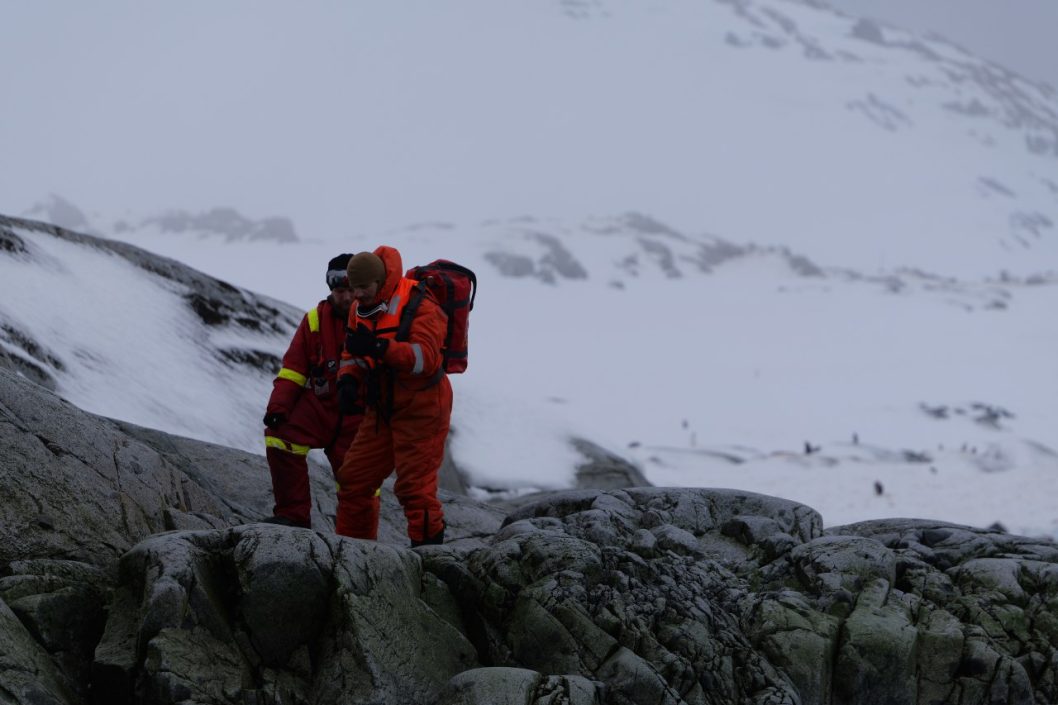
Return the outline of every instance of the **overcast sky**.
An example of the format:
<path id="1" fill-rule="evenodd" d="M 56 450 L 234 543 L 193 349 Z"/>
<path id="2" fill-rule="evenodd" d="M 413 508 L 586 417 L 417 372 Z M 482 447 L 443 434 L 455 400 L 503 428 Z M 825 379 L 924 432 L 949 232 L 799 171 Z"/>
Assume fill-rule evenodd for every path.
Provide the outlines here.
<path id="1" fill-rule="evenodd" d="M 418 164 L 435 164 L 449 184 L 467 178 L 469 165 L 456 157 L 463 145 L 404 144 L 383 142 L 377 136 L 405 132 L 423 118 L 414 108 L 429 103 L 439 127 L 463 114 L 453 108 L 473 100 L 487 127 L 494 93 L 474 92 L 456 78 L 438 73 L 431 84 L 435 92 L 415 103 L 402 85 L 374 86 L 368 100 L 388 103 L 388 111 L 365 105 L 363 89 L 379 71 L 369 61 L 386 56 L 388 75 L 427 75 L 441 70 L 423 57 L 445 51 L 446 65 L 481 72 L 457 35 L 475 32 L 479 51 L 489 28 L 523 5 L 477 4 L 476 26 L 458 24 L 459 15 L 420 0 L 387 5 L 335 0 L 294 3 L 283 0 L 188 0 L 180 3 L 151 0 L 0 0 L 0 22 L 7 30 L 0 45 L 0 165 L 0 212 L 18 214 L 53 191 L 87 210 L 118 218 L 127 205 L 142 215 L 173 207 L 197 209 L 230 204 L 256 218 L 298 213 L 297 195 L 313 189 L 313 213 L 323 223 L 342 222 L 350 193 L 375 202 L 402 203 L 413 193 L 421 210 L 438 219 L 457 219 L 442 196 L 421 187 Z M 1058 0 L 832 0 L 840 8 L 921 30 L 934 29 L 969 49 L 1015 69 L 1030 78 L 1058 85 L 1058 43 L 1050 36 L 1058 25 Z M 545 83 L 548 55 L 534 46 L 496 48 L 524 56 L 517 76 L 494 76 L 495 81 L 521 82 L 527 94 L 540 96 L 539 104 L 528 104 L 535 120 L 559 120 Z M 380 157 L 406 181 L 376 188 L 364 167 Z M 480 217 L 521 215 L 522 202 L 513 192 Z M 329 176 L 309 188 L 313 169 Z M 375 141 L 349 139 L 358 130 Z M 560 215 L 563 195 L 558 193 L 554 215 Z M 425 47 L 419 55 L 406 48 Z"/>

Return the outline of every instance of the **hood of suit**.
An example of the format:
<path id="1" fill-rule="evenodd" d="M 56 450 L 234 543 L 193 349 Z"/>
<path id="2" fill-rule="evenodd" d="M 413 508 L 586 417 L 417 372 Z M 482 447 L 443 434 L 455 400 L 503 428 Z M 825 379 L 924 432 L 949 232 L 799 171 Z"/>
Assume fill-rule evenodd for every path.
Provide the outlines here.
<path id="1" fill-rule="evenodd" d="M 402 259 L 398 250 L 390 246 L 382 245 L 374 250 L 374 254 L 380 258 L 385 266 L 385 279 L 379 291 L 378 301 L 388 301 L 393 295 L 403 275 Z"/>

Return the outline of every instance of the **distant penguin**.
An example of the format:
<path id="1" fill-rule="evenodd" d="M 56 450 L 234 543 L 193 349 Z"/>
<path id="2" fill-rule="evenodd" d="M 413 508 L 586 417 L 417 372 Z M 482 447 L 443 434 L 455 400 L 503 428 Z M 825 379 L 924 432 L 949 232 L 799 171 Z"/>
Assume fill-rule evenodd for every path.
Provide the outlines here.
<path id="1" fill-rule="evenodd" d="M 884 491 L 884 487 L 880 481 L 875 481 L 874 484 L 875 495 L 881 496 Z"/>

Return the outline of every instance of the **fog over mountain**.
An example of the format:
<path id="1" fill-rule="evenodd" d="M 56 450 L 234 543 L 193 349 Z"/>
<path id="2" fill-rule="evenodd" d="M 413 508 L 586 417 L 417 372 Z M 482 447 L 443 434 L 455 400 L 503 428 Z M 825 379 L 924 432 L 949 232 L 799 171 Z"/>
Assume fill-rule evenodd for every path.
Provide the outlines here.
<path id="1" fill-rule="evenodd" d="M 631 211 L 648 213 L 684 231 L 715 233 L 736 242 L 783 243 L 823 263 L 872 269 L 916 266 L 951 275 L 1029 272 L 1055 261 L 1054 223 L 1058 217 L 1058 112 L 1052 91 L 953 46 L 795 0 L 499 3 L 476 0 L 453 9 L 424 1 L 389 7 L 332 2 L 297 9 L 275 2 L 188 8 L 113 5 L 110 14 L 71 4 L 14 9 L 22 31 L 3 49 L 27 68 L 4 76 L 3 93 L 12 97 L 0 138 L 6 166 L 0 184 L 3 212 L 22 213 L 51 192 L 76 204 L 93 220 L 133 222 L 174 209 L 195 214 L 228 207 L 253 221 L 285 216 L 304 239 L 349 236 L 425 222 L 530 216 L 573 219 Z M 74 62 L 33 42 L 74 25 L 68 52 L 85 42 Z"/>
<path id="2" fill-rule="evenodd" d="M 1058 49 L 1053 40 L 1053 27 L 1058 25 L 1058 5 L 1048 0 L 1019 0 L 1013 3 L 999 3 L 991 0 L 886 0 L 829 0 L 830 5 L 849 14 L 876 19 L 920 33 L 937 33 L 981 56 L 997 62 L 1029 78 L 1046 82 L 1052 87 L 1058 87 Z"/>

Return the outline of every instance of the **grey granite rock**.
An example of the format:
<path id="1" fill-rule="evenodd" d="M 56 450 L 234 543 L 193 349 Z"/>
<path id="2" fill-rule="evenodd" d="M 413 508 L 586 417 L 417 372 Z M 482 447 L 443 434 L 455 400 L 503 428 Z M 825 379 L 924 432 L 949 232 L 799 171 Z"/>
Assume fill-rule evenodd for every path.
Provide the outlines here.
<path id="1" fill-rule="evenodd" d="M 107 575 L 97 567 L 74 561 L 39 560 L 15 561 L 4 569 L 7 574 L 0 578 L 0 598 L 10 609 L 37 643 L 57 666 L 67 688 L 79 697 L 86 697 L 94 644 L 99 640 L 104 627 L 111 586 Z"/>
<path id="2" fill-rule="evenodd" d="M 9 606 L 0 599 L 0 698 L 3 702 L 21 705 L 63 705 L 81 702 L 67 680 L 53 662 L 42 645 L 37 642 Z"/>
<path id="3" fill-rule="evenodd" d="M 379 543 L 333 536 L 333 482 L 324 468 L 313 466 L 314 531 L 255 522 L 270 513 L 271 498 L 264 458 L 88 415 L 23 377 L 0 370 L 0 494 L 0 701 L 18 703 L 377 703 L 676 704 L 1043 703 L 1058 702 L 1058 547 L 1054 542 L 932 521 L 892 519 L 824 529 L 818 512 L 795 502 L 736 490 L 641 487 L 573 490 L 538 495 L 502 509 L 446 493 L 447 544 L 409 549 L 397 502 L 385 491 Z"/>
<path id="4" fill-rule="evenodd" d="M 1052 577 L 1058 565 L 1049 542 L 932 522 L 889 520 L 824 531 L 817 513 L 793 502 L 728 490 L 649 488 L 606 492 L 570 491 L 515 509 L 490 546 L 471 552 L 463 566 L 426 563 L 459 594 L 463 617 L 485 663 L 581 677 L 602 684 L 603 702 L 935 703 L 1054 702 L 1056 654 L 1053 628 L 1058 611 Z"/>
<path id="5" fill-rule="evenodd" d="M 121 578 L 106 631 L 95 655 L 95 694 L 108 702 L 185 702 L 426 702 L 456 674 L 479 665 L 472 644 L 424 600 L 422 561 L 412 550 L 259 523 L 220 531 L 166 533 L 145 540 L 121 559 Z"/>
<path id="6" fill-rule="evenodd" d="M 548 676 L 526 669 L 503 667 L 469 669 L 451 679 L 437 701 L 437 705 L 549 705 L 556 702 L 565 705 L 599 705 L 602 701 L 598 684 L 576 676 Z"/>

